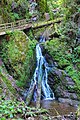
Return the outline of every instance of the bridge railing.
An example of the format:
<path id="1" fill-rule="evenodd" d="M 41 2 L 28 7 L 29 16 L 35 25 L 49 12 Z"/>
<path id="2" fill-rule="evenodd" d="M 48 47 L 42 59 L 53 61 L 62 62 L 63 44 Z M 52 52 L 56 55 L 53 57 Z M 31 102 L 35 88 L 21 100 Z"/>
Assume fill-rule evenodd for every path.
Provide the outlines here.
<path id="1" fill-rule="evenodd" d="M 34 28 L 42 26 L 44 26 L 52 24 L 57 23 L 63 20 L 63 17 L 59 18 L 54 19 L 56 20 L 43 21 L 39 22 L 32 22 L 32 27 Z"/>
<path id="2" fill-rule="evenodd" d="M 8 29 L 9 30 L 11 31 L 15 29 L 22 30 L 28 27 L 29 28 L 28 24 L 29 25 L 31 26 L 29 27 L 35 28 L 45 26 L 47 25 L 56 23 L 63 20 L 63 16 L 62 18 L 59 18 L 55 20 L 46 21 L 36 22 L 31 22 L 33 21 L 27 22 L 26 19 L 20 20 L 14 22 L 2 24 L 0 24 L 0 32 L 2 36 L 3 33 L 1 32 L 4 32 L 4 35 Z"/>
<path id="3" fill-rule="evenodd" d="M 21 20 L 14 22 L 2 24 L 0 24 L 0 32 L 2 32 L 8 30 L 12 30 L 17 28 L 22 27 L 27 24 L 29 23 L 25 20 L 27 19 L 22 19 L 24 20 Z"/>

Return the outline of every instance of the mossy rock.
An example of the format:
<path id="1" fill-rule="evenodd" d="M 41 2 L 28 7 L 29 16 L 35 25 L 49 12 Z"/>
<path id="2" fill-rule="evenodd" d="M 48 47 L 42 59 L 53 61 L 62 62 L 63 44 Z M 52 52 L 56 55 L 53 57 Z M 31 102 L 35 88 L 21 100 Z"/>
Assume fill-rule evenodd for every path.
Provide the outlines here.
<path id="1" fill-rule="evenodd" d="M 45 43 L 45 47 L 53 58 L 56 62 L 58 62 L 59 67 L 62 68 L 69 65 L 70 63 L 68 59 L 65 58 L 67 57 L 63 55 L 66 53 L 66 48 L 67 50 L 66 45 L 66 43 L 65 42 L 61 42 L 60 39 L 56 38 L 50 41 L 48 41 Z"/>
<path id="2" fill-rule="evenodd" d="M 16 88 L 18 88 L 15 83 L 16 82 L 13 78 L 13 77 L 9 75 L 6 69 L 4 64 L 3 63 L 1 59 L 0 60 L 0 96 L 4 98 L 5 99 L 14 99 L 18 97 L 19 97 L 19 95 L 17 91 L 16 92 Z"/>
<path id="3" fill-rule="evenodd" d="M 0 17 L 0 24 L 4 23 L 3 22 L 3 19 L 1 15 Z"/>
<path id="4" fill-rule="evenodd" d="M 65 79 L 65 75 L 62 74 L 62 77 L 60 77 L 60 82 L 56 85 L 55 86 L 56 89 L 57 85 L 62 85 L 63 83 L 64 89 L 69 89 L 70 91 L 74 91 L 75 88 L 75 92 L 79 97 L 80 91 L 79 93 L 80 89 L 80 74 L 79 69 L 80 69 L 79 65 L 80 67 L 79 62 L 80 64 L 79 56 L 80 50 L 78 45 L 73 51 L 68 45 L 67 43 L 66 45 L 66 42 L 59 40 L 61 39 L 56 38 L 56 40 L 54 37 L 54 39 L 50 41 L 46 41 L 46 43 L 44 44 L 46 51 L 47 49 L 49 53 L 52 57 L 55 62 L 57 62 L 57 67 L 65 71 L 70 77 L 74 81 L 75 85 L 72 89 L 72 87 L 68 87 L 68 85 L 66 85 Z M 55 84 L 58 80 L 58 78 L 56 79 L 54 75 L 54 79 L 56 80 Z M 80 99 L 80 97 L 77 98 Z"/>
<path id="5" fill-rule="evenodd" d="M 17 62 L 23 62 L 24 61 L 26 57 L 26 53 L 28 50 L 28 40 L 29 40 L 25 33 L 21 31 L 14 31 L 13 33 L 9 35 L 10 37 L 10 39 L 7 44 L 7 49 L 8 57 L 10 58 L 10 62 L 14 63 L 13 64 Z"/>
<path id="6" fill-rule="evenodd" d="M 21 86 L 25 86 L 26 85 L 26 81 L 29 82 L 30 80 L 30 78 L 34 70 L 35 62 L 35 53 L 34 55 L 35 50 L 36 42 L 37 44 L 36 40 L 31 41 L 24 32 L 20 31 L 15 31 L 12 33 L 7 32 L 7 36 L 5 41 L 3 41 L 2 46 L 3 46 L 2 53 L 2 57 L 7 69 L 8 69 L 9 74 L 13 76 L 17 81 L 18 84 L 21 88 Z"/>

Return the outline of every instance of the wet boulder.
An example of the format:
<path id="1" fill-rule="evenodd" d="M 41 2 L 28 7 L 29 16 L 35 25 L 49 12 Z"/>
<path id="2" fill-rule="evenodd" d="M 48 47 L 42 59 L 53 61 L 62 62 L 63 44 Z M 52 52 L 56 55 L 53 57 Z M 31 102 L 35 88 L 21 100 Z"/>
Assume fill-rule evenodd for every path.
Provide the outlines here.
<path id="1" fill-rule="evenodd" d="M 19 94 L 19 92 L 22 90 L 17 87 L 15 79 L 10 75 L 8 73 L 3 62 L 2 61 L 1 57 L 0 59 L 0 97 L 1 97 L 6 100 L 7 99 L 15 99 L 15 98 L 19 100 L 21 100 L 21 98 Z"/>

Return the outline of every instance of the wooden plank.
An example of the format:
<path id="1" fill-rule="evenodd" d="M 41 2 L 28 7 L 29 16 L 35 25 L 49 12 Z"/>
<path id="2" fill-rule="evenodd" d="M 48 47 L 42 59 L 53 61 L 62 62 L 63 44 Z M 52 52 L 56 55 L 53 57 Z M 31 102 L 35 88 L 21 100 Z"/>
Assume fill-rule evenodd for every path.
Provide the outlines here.
<path id="1" fill-rule="evenodd" d="M 26 19 L 16 21 L 16 22 L 7 23 L 3 24 L 0 24 L 0 35 L 3 35 L 7 33 L 5 31 L 9 30 L 12 31 L 15 29 L 20 30 L 27 29 L 32 27 L 34 29 L 42 27 L 56 23 L 60 22 L 64 19 L 62 18 L 57 18 L 59 19 L 49 21 L 39 22 L 38 23 L 30 22 L 28 23 L 26 20 Z"/>
<path id="2" fill-rule="evenodd" d="M 48 25 L 49 25 L 60 22 L 64 19 L 62 18 L 57 18 L 59 19 L 48 21 L 40 22 L 37 24 L 38 23 L 32 24 L 32 27 L 33 29 L 41 27 Z"/>

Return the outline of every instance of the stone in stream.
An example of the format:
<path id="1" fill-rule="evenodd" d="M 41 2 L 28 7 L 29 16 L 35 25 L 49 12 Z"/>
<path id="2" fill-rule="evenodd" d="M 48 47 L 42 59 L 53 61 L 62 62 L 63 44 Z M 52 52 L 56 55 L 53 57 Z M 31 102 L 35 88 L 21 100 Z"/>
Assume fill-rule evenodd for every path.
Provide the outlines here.
<path id="1" fill-rule="evenodd" d="M 64 98 L 59 98 L 58 101 L 62 103 L 68 104 L 72 106 L 74 105 L 75 107 L 79 107 L 78 106 L 80 103 L 80 101 L 70 99 Z"/>

